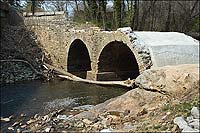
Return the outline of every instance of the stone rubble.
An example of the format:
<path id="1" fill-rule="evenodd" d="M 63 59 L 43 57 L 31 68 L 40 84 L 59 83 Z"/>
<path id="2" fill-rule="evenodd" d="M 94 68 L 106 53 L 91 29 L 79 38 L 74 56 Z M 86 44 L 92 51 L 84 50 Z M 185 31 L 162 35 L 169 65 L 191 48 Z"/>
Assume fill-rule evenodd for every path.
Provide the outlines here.
<path id="1" fill-rule="evenodd" d="M 177 117 L 174 119 L 174 123 L 178 125 L 178 126 L 182 131 L 183 132 L 200 132 L 199 119 L 199 111 L 198 107 L 193 107 L 191 110 L 191 116 L 187 117 L 187 118 L 185 121 L 183 117 Z"/>
<path id="2" fill-rule="evenodd" d="M 1 117 L 1 121 L 9 122 L 10 120 L 10 118 L 5 118 Z"/>
<path id="3" fill-rule="evenodd" d="M 20 123 L 18 122 L 16 122 L 11 126 L 14 127 Z"/>
<path id="4" fill-rule="evenodd" d="M 103 129 L 99 132 L 105 132 L 103 133 L 108 132 L 112 132 L 112 129 Z"/>
<path id="5" fill-rule="evenodd" d="M 191 115 L 195 118 L 193 119 L 199 119 L 199 111 L 198 107 L 193 107 L 191 111 Z"/>
<path id="6" fill-rule="evenodd" d="M 8 130 L 14 130 L 14 128 L 12 127 L 8 127 Z"/>

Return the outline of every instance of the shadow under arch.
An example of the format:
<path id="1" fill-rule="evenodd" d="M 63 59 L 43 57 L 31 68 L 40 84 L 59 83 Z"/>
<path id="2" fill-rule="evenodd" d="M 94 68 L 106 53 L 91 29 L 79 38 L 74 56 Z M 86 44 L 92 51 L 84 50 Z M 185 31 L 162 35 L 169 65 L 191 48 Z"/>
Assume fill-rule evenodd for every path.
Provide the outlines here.
<path id="1" fill-rule="evenodd" d="M 139 67 L 136 59 L 134 54 L 128 46 L 122 42 L 116 41 L 112 41 L 105 46 L 101 52 L 98 61 L 98 67 L 97 80 L 102 80 L 106 81 L 107 80 L 111 81 L 121 80 L 127 80 L 128 78 L 133 79 L 135 79 L 139 74 Z"/>
<path id="2" fill-rule="evenodd" d="M 91 62 L 88 50 L 86 46 L 83 41 L 79 39 L 75 39 L 70 46 L 68 54 L 67 63 L 67 68 L 68 72 L 69 72 L 79 77 L 86 79 L 87 77 L 87 71 L 90 71 L 91 69 Z"/>

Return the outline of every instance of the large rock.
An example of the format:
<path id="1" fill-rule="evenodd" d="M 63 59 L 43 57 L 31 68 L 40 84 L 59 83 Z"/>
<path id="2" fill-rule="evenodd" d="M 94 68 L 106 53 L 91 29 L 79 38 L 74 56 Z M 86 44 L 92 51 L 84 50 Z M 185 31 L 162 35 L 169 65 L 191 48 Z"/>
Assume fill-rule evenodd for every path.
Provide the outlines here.
<path id="1" fill-rule="evenodd" d="M 99 113 L 112 111 L 124 113 L 128 110 L 130 113 L 129 115 L 133 116 L 138 115 L 142 115 L 152 108 L 154 108 L 158 107 L 158 105 L 163 103 L 167 101 L 171 95 L 163 95 L 164 92 L 168 94 L 174 94 L 176 97 L 173 98 L 181 98 L 185 94 L 197 93 L 198 91 L 199 76 L 198 71 L 198 65 L 180 65 L 178 66 L 170 66 L 154 69 L 147 70 L 136 79 L 136 82 L 139 87 L 129 91 L 126 93 L 122 95 L 115 98 L 110 99 L 105 102 L 95 106 L 94 108 L 88 111 L 86 111 L 75 116 L 78 118 L 82 118 L 93 119 L 97 117 Z M 162 92 L 160 93 L 157 92 Z"/>
<path id="2" fill-rule="evenodd" d="M 199 119 L 199 108 L 197 107 L 193 107 L 191 111 L 192 116 L 196 119 Z"/>
<path id="3" fill-rule="evenodd" d="M 199 124 L 200 126 L 199 121 L 199 119 L 194 119 L 193 122 L 189 123 L 189 126 L 195 129 L 200 130 Z"/>
<path id="4" fill-rule="evenodd" d="M 178 125 L 180 129 L 189 129 L 187 122 L 185 121 L 183 117 L 177 117 L 174 119 L 174 123 Z"/>
<path id="5" fill-rule="evenodd" d="M 145 72 L 138 76 L 135 81 L 137 86 L 138 86 L 143 89 L 149 90 L 162 92 L 164 93 L 168 93 L 176 95 L 176 97 L 183 94 L 183 93 L 188 92 L 192 90 L 195 92 L 194 90 L 198 90 L 199 82 L 199 65 L 195 64 L 189 64 L 185 65 L 169 66 L 168 66 L 150 69 L 145 71 Z"/>
<path id="6" fill-rule="evenodd" d="M 163 100 L 168 98 L 162 94 L 144 90 L 144 89 L 137 88 L 132 90 L 131 90 L 121 96 L 108 100 L 105 102 L 97 105 L 92 109 L 88 111 L 81 113 L 76 116 L 78 118 L 84 118 L 91 119 L 91 120 L 97 117 L 99 113 L 106 112 L 116 112 L 123 113 L 127 111 L 127 110 L 131 112 L 130 113 L 129 115 L 136 115 L 140 112 L 145 108 L 155 107 L 153 106 L 157 105 L 157 102 L 155 101 L 165 101 Z"/>

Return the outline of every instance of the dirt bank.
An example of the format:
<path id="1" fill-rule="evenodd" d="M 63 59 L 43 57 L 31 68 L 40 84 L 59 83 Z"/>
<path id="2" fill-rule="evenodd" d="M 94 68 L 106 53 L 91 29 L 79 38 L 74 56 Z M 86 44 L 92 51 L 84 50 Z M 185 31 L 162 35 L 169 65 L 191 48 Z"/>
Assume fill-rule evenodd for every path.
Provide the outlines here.
<path id="1" fill-rule="evenodd" d="M 36 70 L 41 71 L 41 67 L 42 51 L 38 46 L 38 43 L 36 38 L 33 33 L 23 26 L 14 26 L 8 25 L 1 29 L 2 30 L 1 35 L 1 41 L 0 48 L 1 46 L 0 56 L 0 60 L 4 60 L 0 64 L 1 71 L 0 74 L 1 76 L 0 83 L 10 83 L 23 80 L 31 80 L 39 78 L 39 77 L 30 67 L 30 66 L 23 62 L 18 62 L 12 61 L 10 60 L 17 59 L 24 60 L 30 63 Z"/>

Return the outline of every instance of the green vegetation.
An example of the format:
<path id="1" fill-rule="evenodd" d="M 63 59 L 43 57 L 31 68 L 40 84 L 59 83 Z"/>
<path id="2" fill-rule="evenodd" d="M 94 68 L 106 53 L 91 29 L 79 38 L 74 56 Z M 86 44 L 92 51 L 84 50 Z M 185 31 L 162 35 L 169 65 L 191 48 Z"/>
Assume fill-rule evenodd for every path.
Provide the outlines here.
<path id="1" fill-rule="evenodd" d="M 197 97 L 193 98 L 193 99 L 189 101 L 185 101 L 179 104 L 173 105 L 169 103 L 165 105 L 164 106 L 162 109 L 162 111 L 166 111 L 164 112 L 168 111 L 172 112 L 177 116 L 182 116 L 186 117 L 190 115 L 190 112 L 193 106 L 199 107 L 200 105 L 200 99 Z"/>
<path id="2" fill-rule="evenodd" d="M 175 132 L 179 132 L 179 128 L 175 128 L 174 129 L 175 125 L 173 121 L 175 117 L 180 116 L 187 117 L 191 115 L 191 110 L 194 106 L 198 107 L 200 106 L 200 102 L 199 95 L 195 96 L 192 96 L 190 100 L 186 100 L 186 99 L 180 103 L 178 103 L 174 104 L 173 101 L 170 101 L 162 106 L 160 109 L 150 112 L 147 117 L 139 118 L 139 125 L 140 125 L 137 129 L 139 130 L 137 131 L 152 132 L 157 132 L 166 131 L 168 132 L 172 130 L 172 129 L 177 131 Z M 166 117 L 166 119 L 162 119 L 165 115 Z M 165 114 L 169 113 L 168 114 L 168 115 Z"/>

